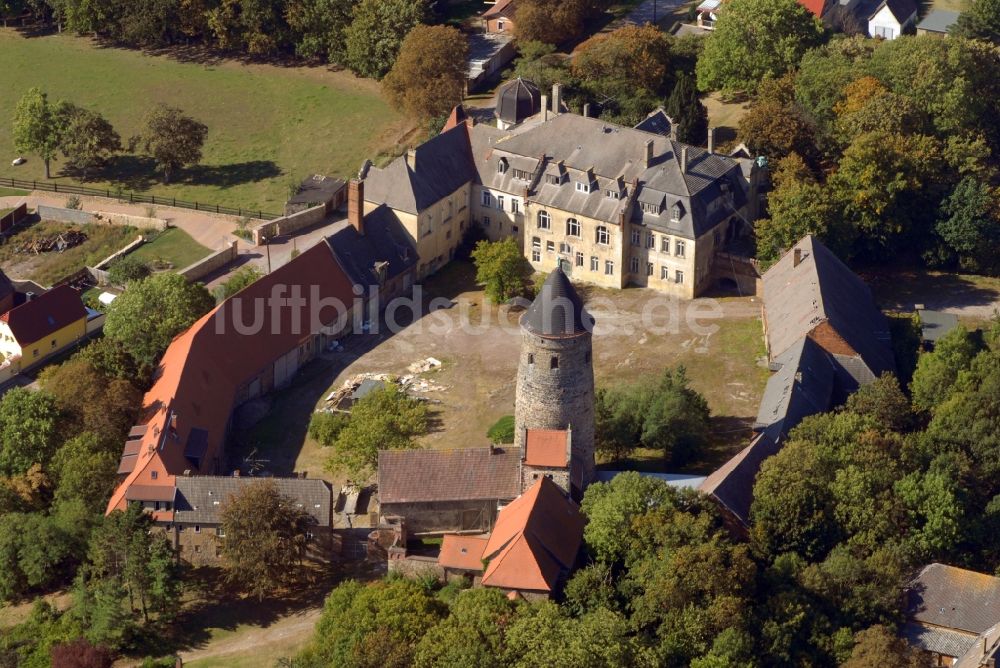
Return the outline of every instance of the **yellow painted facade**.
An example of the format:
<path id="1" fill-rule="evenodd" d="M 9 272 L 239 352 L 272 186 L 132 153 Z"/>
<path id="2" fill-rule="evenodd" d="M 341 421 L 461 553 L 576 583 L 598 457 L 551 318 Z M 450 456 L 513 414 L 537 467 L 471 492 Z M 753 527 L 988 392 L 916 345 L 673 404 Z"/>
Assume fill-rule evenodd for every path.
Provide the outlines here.
<path id="1" fill-rule="evenodd" d="M 45 360 L 49 356 L 82 339 L 86 334 L 86 316 L 37 341 L 19 343 L 14 337 L 7 323 L 0 320 L 0 353 L 9 359 L 20 355 L 20 365 L 22 369 Z"/>

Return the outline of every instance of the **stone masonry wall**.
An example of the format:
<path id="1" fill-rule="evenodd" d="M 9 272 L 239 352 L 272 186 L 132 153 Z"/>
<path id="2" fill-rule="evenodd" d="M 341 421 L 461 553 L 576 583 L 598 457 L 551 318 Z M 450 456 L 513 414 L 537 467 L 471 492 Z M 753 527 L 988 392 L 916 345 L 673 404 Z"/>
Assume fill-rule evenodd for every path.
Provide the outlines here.
<path id="1" fill-rule="evenodd" d="M 518 371 L 515 404 L 515 431 L 518 447 L 524 448 L 524 429 L 565 429 L 572 426 L 572 448 L 574 464 L 581 467 L 584 486 L 592 481 L 595 475 L 594 412 L 594 387 L 592 357 L 592 336 L 588 333 L 570 338 L 544 338 L 522 329 L 522 345 Z M 557 366 L 552 368 L 554 358 Z"/>

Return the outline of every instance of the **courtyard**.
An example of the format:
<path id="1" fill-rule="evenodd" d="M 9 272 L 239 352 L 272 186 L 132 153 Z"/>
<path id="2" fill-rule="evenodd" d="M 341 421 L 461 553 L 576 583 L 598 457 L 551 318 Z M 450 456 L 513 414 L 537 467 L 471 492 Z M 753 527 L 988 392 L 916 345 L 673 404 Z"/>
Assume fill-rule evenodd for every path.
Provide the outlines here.
<path id="1" fill-rule="evenodd" d="M 328 353 L 302 370 L 291 387 L 272 396 L 270 414 L 252 428 L 237 434 L 236 456 L 244 458 L 251 453 L 276 472 L 306 471 L 340 485 L 344 480 L 323 470 L 327 450 L 307 436 L 308 420 L 316 406 L 348 380 L 362 373 L 408 374 L 409 365 L 432 356 L 442 365 L 415 375 L 421 395 L 431 403 L 433 429 L 420 442 L 425 447 L 451 449 L 486 445 L 488 428 L 500 418 L 513 413 L 516 371 L 520 346 L 517 310 L 485 305 L 482 291 L 474 283 L 474 269 L 468 263 L 454 262 L 422 285 L 422 304 L 443 305 L 392 334 L 383 330 L 350 338 L 342 352 Z M 712 411 L 712 432 L 706 453 L 685 470 L 707 474 L 746 444 L 767 377 L 758 298 L 729 297 L 673 303 L 681 321 L 674 326 L 667 322 L 668 307 L 655 292 L 643 289 L 611 290 L 584 288 L 580 289 L 598 323 L 593 339 L 596 387 L 600 388 L 635 382 L 639 378 L 654 377 L 677 364 L 686 367 L 692 386 L 704 395 Z M 639 451 L 630 466 L 653 470 L 664 470 L 657 453 Z"/>

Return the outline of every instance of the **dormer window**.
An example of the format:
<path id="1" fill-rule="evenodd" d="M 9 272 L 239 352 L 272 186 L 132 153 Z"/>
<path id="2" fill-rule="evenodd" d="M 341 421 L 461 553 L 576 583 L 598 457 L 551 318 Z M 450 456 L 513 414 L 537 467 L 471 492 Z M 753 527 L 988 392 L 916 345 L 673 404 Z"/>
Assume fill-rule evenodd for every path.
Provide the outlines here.
<path id="1" fill-rule="evenodd" d="M 508 171 L 509 164 L 506 158 L 501 158 L 498 163 L 497 170 L 499 174 L 504 174 Z"/>
<path id="2" fill-rule="evenodd" d="M 658 203 L 647 203 L 645 202 L 640 204 L 643 212 L 658 215 L 661 213 L 661 205 Z"/>
<path id="3" fill-rule="evenodd" d="M 621 193 L 618 191 L 613 189 L 609 189 L 604 192 L 608 198 L 615 199 L 617 200 L 621 198 Z"/>
<path id="4" fill-rule="evenodd" d="M 546 176 L 546 183 L 553 185 L 560 185 L 562 182 L 562 177 L 557 174 L 551 174 Z"/>
<path id="5" fill-rule="evenodd" d="M 671 210 L 671 220 L 674 222 L 678 222 L 682 215 L 682 209 L 680 204 L 674 204 Z"/>
<path id="6" fill-rule="evenodd" d="M 526 170 L 514 169 L 513 172 L 513 178 L 526 181 L 530 179 L 530 174 Z"/>
<path id="7" fill-rule="evenodd" d="M 589 193 L 591 189 L 591 184 L 577 181 L 575 185 L 577 192 Z"/>

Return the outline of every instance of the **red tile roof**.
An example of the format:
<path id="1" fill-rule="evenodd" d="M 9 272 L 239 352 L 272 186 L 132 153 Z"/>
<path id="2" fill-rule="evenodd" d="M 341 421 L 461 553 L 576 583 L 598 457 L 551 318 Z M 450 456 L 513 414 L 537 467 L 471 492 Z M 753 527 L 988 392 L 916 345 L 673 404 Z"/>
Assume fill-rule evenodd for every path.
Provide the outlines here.
<path id="1" fill-rule="evenodd" d="M 582 540 L 584 521 L 575 503 L 565 497 L 559 487 L 547 478 L 541 478 L 522 495 L 501 510 L 484 552 L 489 561 L 482 580 L 483 585 L 510 589 L 551 592 L 555 588 L 561 571 L 572 569 Z"/>
<path id="2" fill-rule="evenodd" d="M 438 559 L 439 565 L 446 568 L 479 571 L 483 571 L 482 557 L 489 538 L 485 536 L 469 536 L 448 534 L 443 537 L 441 548 Z"/>
<path id="3" fill-rule="evenodd" d="M 65 327 L 86 318 L 87 312 L 77 291 L 68 285 L 60 285 L 0 315 L 0 319 L 6 322 L 19 345 L 24 346 L 36 342 Z"/>
<path id="4" fill-rule="evenodd" d="M 135 434 L 141 433 L 135 465 L 119 466 L 129 472 L 109 501 L 107 511 L 124 508 L 127 490 L 134 485 L 174 487 L 174 477 L 188 470 L 211 474 L 222 459 L 222 448 L 238 389 L 277 359 L 308 339 L 319 323 L 311 322 L 311 304 L 337 301 L 350 306 L 354 298 L 353 285 L 326 242 L 320 242 L 277 270 L 259 280 L 222 303 L 173 340 L 161 360 L 154 385 L 144 397 L 144 430 L 132 429 Z M 264 329 L 257 334 L 241 334 L 234 323 L 254 323 L 259 308 Z M 270 299 L 296 297 L 296 291 L 306 304 L 297 317 L 288 307 Z M 199 453 L 198 467 L 184 454 L 189 443 L 197 442 Z M 336 318 L 332 306 L 319 312 L 319 319 L 326 323 Z M 125 452 L 137 451 L 134 439 L 126 444 Z"/>
<path id="5" fill-rule="evenodd" d="M 568 445 L 569 431 L 564 430 L 527 429 L 524 464 L 531 466 L 557 468 L 564 468 L 569 466 L 570 458 Z"/>
<path id="6" fill-rule="evenodd" d="M 826 0 L 798 0 L 800 4 L 808 10 L 818 18 L 822 18 L 826 4 Z"/>
<path id="7" fill-rule="evenodd" d="M 483 17 L 489 17 L 498 15 L 513 16 L 515 0 L 497 0 L 493 5 L 482 14 Z"/>

